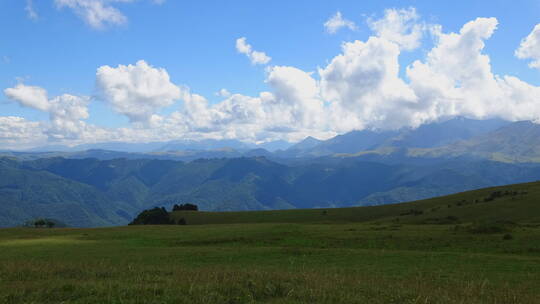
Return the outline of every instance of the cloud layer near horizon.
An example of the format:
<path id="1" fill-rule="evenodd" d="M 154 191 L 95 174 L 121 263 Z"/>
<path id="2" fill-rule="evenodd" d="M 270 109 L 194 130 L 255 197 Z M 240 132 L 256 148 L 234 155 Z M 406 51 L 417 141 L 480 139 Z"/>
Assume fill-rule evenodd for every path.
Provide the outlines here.
<path id="1" fill-rule="evenodd" d="M 368 19 L 368 25 L 374 34 L 365 41 L 358 40 L 343 43 L 341 53 L 315 72 L 309 72 L 290 66 L 266 66 L 266 80 L 269 90 L 254 96 L 230 93 L 223 88 L 218 95 L 225 99 L 213 105 L 204 97 L 192 92 L 189 87 L 173 83 L 165 69 L 156 67 L 142 60 L 134 64 L 98 67 L 96 75 L 96 90 L 100 99 L 108 103 L 114 111 L 127 117 L 131 123 L 129 127 L 109 129 L 87 124 L 89 97 L 66 95 L 49 98 L 45 89 L 22 84 L 3 90 L 6 96 L 23 106 L 49 113 L 49 122 L 35 122 L 14 116 L 0 117 L 0 142 L 7 147 L 34 145 L 48 141 L 68 143 L 98 142 L 115 140 L 140 142 L 178 139 L 223 138 L 257 142 L 282 139 L 290 141 L 300 140 L 307 136 L 326 138 L 348 131 L 369 128 L 394 129 L 402 127 L 413 127 L 445 117 L 460 116 L 482 119 L 496 117 L 512 120 L 540 120 L 540 89 L 513 76 L 493 74 L 489 56 L 483 52 L 485 43 L 497 29 L 498 21 L 494 18 L 478 18 L 467 23 L 457 32 L 444 32 L 440 25 L 425 25 L 414 9 L 387 9 L 381 19 Z M 531 60 L 530 66 L 537 69 L 540 58 L 540 25 L 537 25 L 516 49 L 516 57 Z M 406 80 L 400 77 L 399 57 L 402 52 L 418 48 L 424 35 L 431 35 L 435 42 L 433 47 L 422 60 L 418 60 L 405 67 Z M 236 49 L 247 56 L 253 64 L 267 64 L 271 59 L 265 53 L 254 51 L 243 37 L 236 41 Z M 159 111 L 176 103 L 182 107 L 166 116 Z"/>

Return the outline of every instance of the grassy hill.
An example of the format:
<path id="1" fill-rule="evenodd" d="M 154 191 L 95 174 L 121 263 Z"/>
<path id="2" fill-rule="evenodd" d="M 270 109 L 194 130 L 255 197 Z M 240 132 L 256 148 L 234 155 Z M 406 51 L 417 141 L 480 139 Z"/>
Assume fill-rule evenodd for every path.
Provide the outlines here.
<path id="1" fill-rule="evenodd" d="M 141 226 L 85 229 L 77 228 L 20 228 L 0 229 L 0 303 L 359 303 L 513 303 L 538 303 L 540 280 L 540 181 L 479 190 L 415 202 L 383 206 L 333 209 L 317 209 L 245 212 L 175 212 L 172 217 L 185 217 L 189 225 Z"/>
<path id="2" fill-rule="evenodd" d="M 322 223 L 381 222 L 389 222 L 413 224 L 437 224 L 509 221 L 514 222 L 540 222 L 540 182 L 509 185 L 482 189 L 413 202 L 375 206 L 344 208 L 302 209 L 266 211 L 214 212 L 175 211 L 170 215 L 175 221 L 183 217 L 189 224 L 227 224 L 250 223 Z"/>

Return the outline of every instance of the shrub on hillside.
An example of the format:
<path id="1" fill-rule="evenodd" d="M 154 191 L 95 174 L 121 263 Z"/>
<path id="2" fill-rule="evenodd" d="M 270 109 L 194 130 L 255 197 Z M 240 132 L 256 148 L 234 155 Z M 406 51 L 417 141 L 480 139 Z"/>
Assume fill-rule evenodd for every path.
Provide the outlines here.
<path id="1" fill-rule="evenodd" d="M 46 218 L 39 218 L 27 221 L 23 224 L 24 227 L 45 228 L 51 228 L 66 227 L 66 225 L 58 220 Z"/>
<path id="2" fill-rule="evenodd" d="M 405 211 L 401 213 L 400 212 L 400 216 L 412 215 L 415 216 L 422 215 L 424 212 L 421 210 L 415 209 L 411 209 L 406 211 Z"/>
<path id="3" fill-rule="evenodd" d="M 459 218 L 455 216 L 450 215 L 450 216 L 443 217 L 437 218 L 428 218 L 423 221 L 423 223 L 428 224 L 437 224 L 442 225 L 447 224 L 451 224 L 459 222 Z"/>
<path id="4" fill-rule="evenodd" d="M 157 207 L 143 211 L 128 225 L 165 225 L 174 224 L 174 221 L 170 220 L 169 214 L 164 207 Z"/>
<path id="5" fill-rule="evenodd" d="M 468 231 L 472 233 L 479 234 L 494 234 L 499 233 L 508 232 L 512 230 L 516 224 L 512 222 L 506 221 L 497 221 L 493 222 L 489 221 L 485 222 L 475 223 L 468 227 Z"/>

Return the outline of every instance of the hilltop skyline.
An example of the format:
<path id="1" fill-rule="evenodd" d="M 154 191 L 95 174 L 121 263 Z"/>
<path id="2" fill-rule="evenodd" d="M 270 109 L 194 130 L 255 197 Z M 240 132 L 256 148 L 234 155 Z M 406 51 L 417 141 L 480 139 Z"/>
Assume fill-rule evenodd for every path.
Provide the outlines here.
<path id="1" fill-rule="evenodd" d="M 237 1 L 232 7 L 216 1 L 182 3 L 160 0 L 65 0 L 35 1 L 28 0 L 0 4 L 0 88 L 3 93 L 0 102 L 0 149 L 19 149 L 58 144 L 69 145 L 110 141 L 151 142 L 184 139 L 233 139 L 258 143 L 276 140 L 297 141 L 309 136 L 325 139 L 354 130 L 412 127 L 454 116 L 482 119 L 497 117 L 512 121 L 540 119 L 540 5 L 532 1 L 518 1 L 510 5 L 502 1 L 494 2 L 488 7 L 481 1 L 435 4 L 416 1 L 351 3 L 278 2 L 266 5 Z"/>

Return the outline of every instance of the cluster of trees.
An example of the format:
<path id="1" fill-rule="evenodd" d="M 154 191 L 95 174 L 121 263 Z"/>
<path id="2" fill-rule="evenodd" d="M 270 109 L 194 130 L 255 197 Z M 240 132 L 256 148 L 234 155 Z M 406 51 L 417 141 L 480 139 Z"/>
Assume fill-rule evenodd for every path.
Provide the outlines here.
<path id="1" fill-rule="evenodd" d="M 42 228 L 67 227 L 66 226 L 66 225 L 56 220 L 44 218 L 39 218 L 31 220 L 25 222 L 23 226 L 27 227 Z"/>
<path id="2" fill-rule="evenodd" d="M 186 225 L 187 223 L 185 219 L 181 217 L 177 222 L 170 218 L 170 213 L 163 207 L 153 207 L 155 208 L 145 210 L 140 213 L 129 225 L 172 225 L 176 224 L 181 225 Z M 188 210 L 191 211 L 198 211 L 198 206 L 196 205 L 187 203 L 187 204 L 174 205 L 172 211 Z"/>
<path id="3" fill-rule="evenodd" d="M 175 204 L 173 207 L 172 211 L 198 211 L 198 206 L 194 204 L 187 203 L 185 204 L 179 204 L 181 205 Z"/>
<path id="4" fill-rule="evenodd" d="M 128 225 L 163 225 L 174 224 L 174 222 L 170 219 L 169 214 L 164 207 L 157 207 L 143 211 Z"/>

